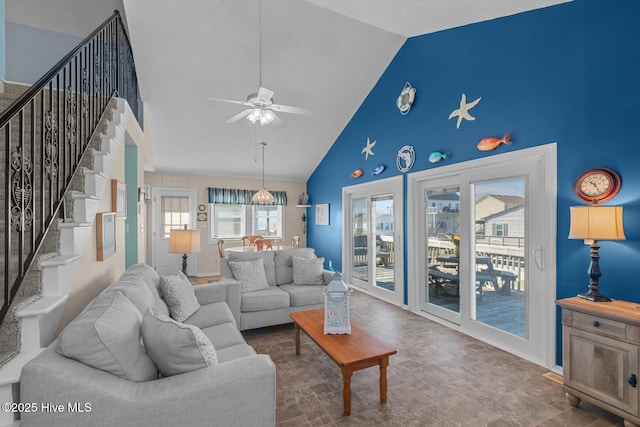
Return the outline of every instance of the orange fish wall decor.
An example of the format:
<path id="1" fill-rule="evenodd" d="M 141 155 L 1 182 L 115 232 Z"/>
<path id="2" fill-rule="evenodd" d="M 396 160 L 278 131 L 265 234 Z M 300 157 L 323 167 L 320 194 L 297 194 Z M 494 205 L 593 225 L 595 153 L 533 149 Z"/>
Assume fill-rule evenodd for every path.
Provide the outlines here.
<path id="1" fill-rule="evenodd" d="M 477 145 L 478 150 L 485 151 L 489 151 L 493 150 L 503 143 L 509 145 L 512 141 L 511 134 L 507 133 L 501 138 L 493 137 L 483 138 Z"/>

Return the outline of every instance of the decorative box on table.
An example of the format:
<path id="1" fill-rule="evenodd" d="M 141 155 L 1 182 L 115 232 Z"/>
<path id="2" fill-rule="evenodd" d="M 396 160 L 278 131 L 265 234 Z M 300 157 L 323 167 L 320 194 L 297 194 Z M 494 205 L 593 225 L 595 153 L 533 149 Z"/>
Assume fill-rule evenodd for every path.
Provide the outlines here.
<path id="1" fill-rule="evenodd" d="M 324 334 L 351 334 L 350 315 L 350 295 L 352 291 L 343 281 L 343 277 L 341 273 L 336 273 L 328 286 L 324 289 L 324 312 L 325 316 L 324 323 Z"/>

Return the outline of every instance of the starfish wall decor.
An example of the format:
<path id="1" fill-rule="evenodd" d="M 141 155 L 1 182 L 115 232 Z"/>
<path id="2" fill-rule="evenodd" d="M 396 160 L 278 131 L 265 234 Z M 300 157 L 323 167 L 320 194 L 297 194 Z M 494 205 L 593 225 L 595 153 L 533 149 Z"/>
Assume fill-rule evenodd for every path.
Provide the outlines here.
<path id="1" fill-rule="evenodd" d="M 371 155 L 373 156 L 374 154 L 372 150 L 376 143 L 376 141 L 370 142 L 370 140 L 371 139 L 367 138 L 367 145 L 362 149 L 361 153 L 364 153 L 365 155 L 365 160 L 367 160 L 369 155 Z"/>
<path id="2" fill-rule="evenodd" d="M 464 119 L 472 121 L 476 118 L 470 115 L 469 110 L 477 105 L 483 97 L 480 97 L 473 101 L 469 103 L 466 102 L 466 96 L 463 92 L 460 103 L 459 108 L 450 113 L 449 119 L 457 116 L 458 118 L 456 128 L 459 129 L 462 121 Z"/>

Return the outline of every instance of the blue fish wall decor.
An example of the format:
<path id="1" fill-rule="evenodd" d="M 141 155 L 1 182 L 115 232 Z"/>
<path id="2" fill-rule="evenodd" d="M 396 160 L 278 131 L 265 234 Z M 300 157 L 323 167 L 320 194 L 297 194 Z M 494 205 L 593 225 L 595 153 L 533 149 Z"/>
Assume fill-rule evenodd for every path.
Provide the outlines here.
<path id="1" fill-rule="evenodd" d="M 433 151 L 429 156 L 428 160 L 432 163 L 436 163 L 448 158 L 451 157 L 451 153 L 445 153 L 438 151 Z"/>
<path id="2" fill-rule="evenodd" d="M 371 174 L 374 175 L 378 175 L 382 173 L 385 170 L 386 166 L 382 164 L 378 164 L 372 171 Z"/>

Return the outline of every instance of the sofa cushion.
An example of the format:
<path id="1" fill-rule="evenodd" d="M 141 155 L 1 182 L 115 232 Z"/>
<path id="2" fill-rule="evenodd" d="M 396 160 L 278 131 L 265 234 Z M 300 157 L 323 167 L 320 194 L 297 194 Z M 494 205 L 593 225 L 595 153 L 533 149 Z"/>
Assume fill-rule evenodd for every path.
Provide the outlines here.
<path id="1" fill-rule="evenodd" d="M 129 267 L 121 277 L 120 280 L 126 279 L 132 275 L 139 277 L 141 277 L 149 288 L 154 298 L 156 309 L 162 313 L 162 314 L 169 315 L 169 311 L 167 305 L 162 299 L 159 288 L 160 282 L 160 276 L 155 269 L 148 265 L 143 263 L 135 264 Z M 144 314 L 145 311 L 141 312 Z"/>
<path id="2" fill-rule="evenodd" d="M 145 314 L 142 322 L 141 333 L 143 341 L 148 353 L 162 375 L 166 377 L 215 365 L 218 363 L 215 349 L 208 337 L 196 326 L 183 324 L 153 310 L 149 310 Z"/>
<path id="3" fill-rule="evenodd" d="M 233 275 L 236 280 L 240 282 L 242 293 L 252 292 L 269 288 L 269 285 L 266 278 L 263 259 L 259 258 L 258 259 L 239 261 L 230 261 L 229 264 Z"/>
<path id="4" fill-rule="evenodd" d="M 240 344 L 246 344 L 246 343 L 242 335 L 236 326 L 230 323 L 222 324 L 202 329 L 202 331 L 210 340 L 218 352 L 219 351 Z"/>
<path id="5" fill-rule="evenodd" d="M 217 358 L 219 363 L 222 363 L 244 357 L 252 356 L 256 354 L 255 350 L 251 346 L 247 344 L 240 344 L 233 346 L 217 351 Z"/>
<path id="6" fill-rule="evenodd" d="M 278 285 L 289 284 L 293 283 L 293 266 L 291 257 L 295 255 L 304 258 L 315 258 L 315 249 L 311 248 L 297 248 L 299 249 L 285 250 L 278 250 L 274 251 L 275 255 L 274 257 L 276 282 Z"/>
<path id="7" fill-rule="evenodd" d="M 109 287 L 105 293 L 115 293 L 119 291 L 129 299 L 136 307 L 142 316 L 149 308 L 155 308 L 156 304 L 155 300 L 151 291 L 142 278 L 129 277 L 122 279 L 122 278 Z"/>
<path id="8" fill-rule="evenodd" d="M 202 305 L 194 314 L 183 322 L 189 324 L 202 328 L 213 326 L 220 324 L 229 323 L 236 324 L 234 317 L 227 303 L 225 302 L 218 302 L 214 303 Z"/>
<path id="9" fill-rule="evenodd" d="M 228 261 L 244 261 L 258 259 L 262 259 L 264 265 L 265 275 L 270 286 L 276 286 L 276 270 L 274 260 L 274 251 L 258 251 L 256 252 L 228 252 Z"/>
<path id="10" fill-rule="evenodd" d="M 289 294 L 277 287 L 271 287 L 267 289 L 254 292 L 242 294 L 241 303 L 241 312 L 247 312 L 269 310 L 289 307 L 290 303 Z"/>
<path id="11" fill-rule="evenodd" d="M 181 272 L 176 275 L 168 276 L 162 276 L 160 279 L 160 288 L 165 301 L 169 309 L 170 314 L 172 318 L 180 322 L 184 321 L 199 309 L 200 305 L 195 295 L 192 285 L 184 274 Z"/>
<path id="12" fill-rule="evenodd" d="M 304 258 L 293 255 L 292 257 L 293 271 L 293 283 L 297 285 L 324 285 L 323 274 L 323 270 L 324 258 Z"/>
<path id="13" fill-rule="evenodd" d="M 137 308 L 121 292 L 101 294 L 75 319 L 61 332 L 56 344 L 56 350 L 59 354 L 78 361 L 95 368 L 132 381 L 149 381 L 158 377 L 158 372 L 156 367 L 141 345 L 140 340 L 140 330 L 142 317 Z"/>
<path id="14" fill-rule="evenodd" d="M 283 290 L 289 294 L 291 307 L 300 307 L 325 303 L 324 302 L 324 285 L 318 285 L 300 286 L 292 284 L 293 285 L 281 285 L 279 288 Z"/>

